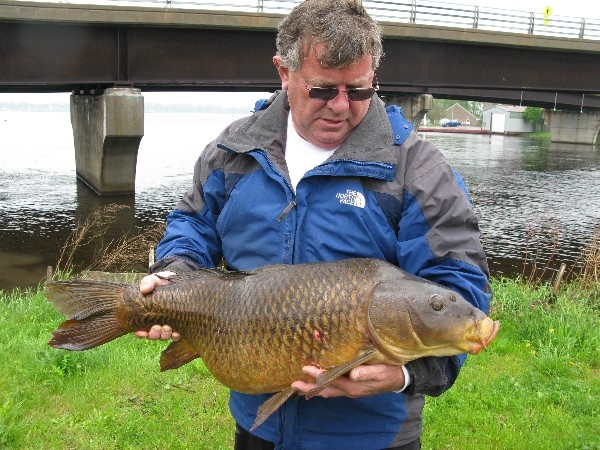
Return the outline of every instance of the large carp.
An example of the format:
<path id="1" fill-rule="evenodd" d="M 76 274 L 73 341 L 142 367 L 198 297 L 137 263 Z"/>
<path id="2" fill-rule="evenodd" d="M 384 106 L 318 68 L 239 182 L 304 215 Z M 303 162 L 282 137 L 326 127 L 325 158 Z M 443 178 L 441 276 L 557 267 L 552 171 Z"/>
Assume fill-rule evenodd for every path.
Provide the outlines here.
<path id="1" fill-rule="evenodd" d="M 301 370 L 304 365 L 314 365 L 328 370 L 317 379 L 317 387 L 307 395 L 313 396 L 339 376 L 360 364 L 384 363 L 398 365 L 424 356 L 448 356 L 467 352 L 475 354 L 492 342 L 500 326 L 454 292 L 439 285 L 414 276 L 384 261 L 373 259 L 348 259 L 334 262 L 268 266 L 253 271 L 233 272 L 205 269 L 173 277 L 171 283 L 157 288 L 150 294 L 142 295 L 136 285 L 104 281 L 79 279 L 46 283 L 46 296 L 68 319 L 58 327 L 49 343 L 52 347 L 70 350 L 88 350 L 136 330 L 148 329 L 155 324 L 169 324 L 181 334 L 181 340 L 170 344 L 161 354 L 161 370 L 177 368 L 198 357 L 202 358 L 209 371 L 226 387 L 248 394 L 276 393 L 259 408 L 254 429 L 296 392 L 289 385 L 296 380 L 311 381 Z"/>

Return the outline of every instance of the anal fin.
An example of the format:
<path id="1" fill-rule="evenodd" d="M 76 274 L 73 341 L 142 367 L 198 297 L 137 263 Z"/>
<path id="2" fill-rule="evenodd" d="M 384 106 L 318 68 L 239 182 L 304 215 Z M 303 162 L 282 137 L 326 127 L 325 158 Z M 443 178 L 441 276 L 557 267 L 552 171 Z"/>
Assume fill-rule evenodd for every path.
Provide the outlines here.
<path id="1" fill-rule="evenodd" d="M 188 342 L 184 340 L 173 342 L 161 353 L 160 363 L 161 371 L 179 368 L 189 362 L 201 356 Z"/>

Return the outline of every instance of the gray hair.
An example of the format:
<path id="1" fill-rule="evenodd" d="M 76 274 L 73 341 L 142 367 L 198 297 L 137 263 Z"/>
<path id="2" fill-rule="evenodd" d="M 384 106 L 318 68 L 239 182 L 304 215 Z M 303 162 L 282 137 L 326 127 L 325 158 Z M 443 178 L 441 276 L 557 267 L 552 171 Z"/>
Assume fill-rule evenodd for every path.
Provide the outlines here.
<path id="1" fill-rule="evenodd" d="M 276 42 L 277 50 L 277 55 L 281 57 L 282 65 L 292 71 L 300 69 L 303 60 L 315 45 L 323 44 L 325 48 L 323 54 L 319 55 L 319 62 L 323 68 L 343 68 L 365 55 L 371 55 L 373 69 L 377 68 L 381 57 L 383 53 L 381 31 L 379 24 L 369 16 L 362 4 L 361 0 L 306 0 L 293 9 L 279 25 Z"/>

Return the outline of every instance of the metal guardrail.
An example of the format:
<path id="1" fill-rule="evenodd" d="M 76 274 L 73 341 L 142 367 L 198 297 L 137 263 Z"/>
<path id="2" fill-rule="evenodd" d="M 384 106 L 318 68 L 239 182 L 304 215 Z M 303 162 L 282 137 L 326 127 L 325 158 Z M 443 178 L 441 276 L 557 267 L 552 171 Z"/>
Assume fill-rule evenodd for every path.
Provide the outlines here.
<path id="1" fill-rule="evenodd" d="M 402 1 L 384 0 L 364 0 L 363 5 L 376 20 L 383 21 L 439 26 L 467 28 L 511 33 L 581 39 L 600 40 L 600 18 L 592 18 L 557 16 L 550 13 L 511 10 L 473 5 L 442 3 L 437 0 L 406 0 Z M 224 10 L 283 14 L 287 13 L 302 0 L 227 0 L 223 2 L 198 0 L 71 0 L 67 3 L 78 4 L 91 4 L 160 7 L 192 9 Z"/>

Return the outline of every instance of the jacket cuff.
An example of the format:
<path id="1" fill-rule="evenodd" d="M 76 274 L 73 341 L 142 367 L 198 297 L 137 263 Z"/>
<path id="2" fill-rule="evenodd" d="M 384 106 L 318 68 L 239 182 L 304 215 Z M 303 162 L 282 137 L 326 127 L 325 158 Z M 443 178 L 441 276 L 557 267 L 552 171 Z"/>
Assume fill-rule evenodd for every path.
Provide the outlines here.
<path id="1" fill-rule="evenodd" d="M 190 261 L 186 259 L 174 256 L 169 256 L 158 261 L 151 265 L 149 269 L 149 274 L 156 273 L 161 271 L 168 270 L 176 273 L 187 272 L 197 270 L 201 268 L 195 264 Z"/>
<path id="2" fill-rule="evenodd" d="M 410 395 L 419 394 L 425 394 L 431 396 L 438 396 L 444 392 L 448 386 L 448 378 L 445 371 L 447 357 L 426 357 L 408 362 L 405 366 L 410 376 L 411 382 L 402 393 Z"/>

